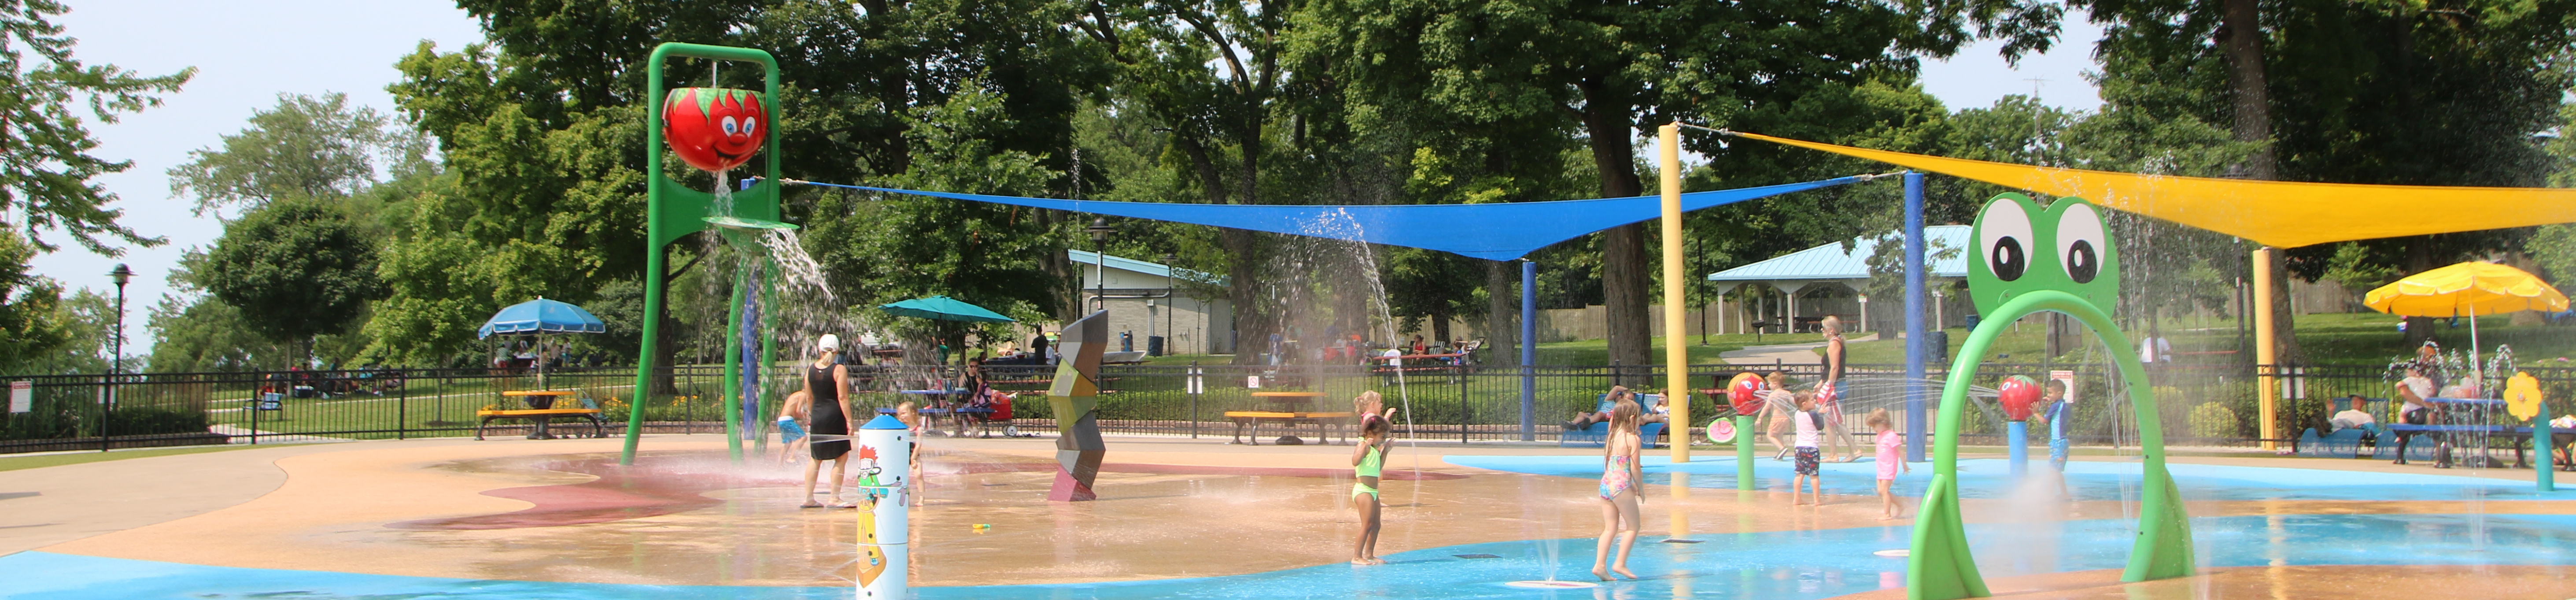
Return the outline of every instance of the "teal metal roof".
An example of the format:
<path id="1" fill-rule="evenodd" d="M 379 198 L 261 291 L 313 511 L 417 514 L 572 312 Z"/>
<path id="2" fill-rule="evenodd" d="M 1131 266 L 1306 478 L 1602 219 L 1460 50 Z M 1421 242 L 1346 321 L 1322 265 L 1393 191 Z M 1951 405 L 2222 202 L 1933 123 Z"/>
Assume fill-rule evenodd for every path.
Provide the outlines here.
<path id="1" fill-rule="evenodd" d="M 1856 238 L 1848 254 L 1840 242 L 1830 243 L 1708 275 L 1705 279 L 1713 281 L 1862 280 L 1871 277 L 1866 260 L 1875 253 L 1878 240 L 1874 235 Z M 1933 277 L 1965 277 L 1973 227 L 1964 225 L 1946 225 L 1924 227 L 1927 260 Z"/>
<path id="2" fill-rule="evenodd" d="M 1107 267 L 1148 275 L 1163 277 L 1223 287 L 1228 285 L 1228 280 L 1223 276 L 1106 254 Z M 1068 258 L 1076 263 L 1097 266 L 1104 255 L 1100 253 L 1069 249 Z"/>

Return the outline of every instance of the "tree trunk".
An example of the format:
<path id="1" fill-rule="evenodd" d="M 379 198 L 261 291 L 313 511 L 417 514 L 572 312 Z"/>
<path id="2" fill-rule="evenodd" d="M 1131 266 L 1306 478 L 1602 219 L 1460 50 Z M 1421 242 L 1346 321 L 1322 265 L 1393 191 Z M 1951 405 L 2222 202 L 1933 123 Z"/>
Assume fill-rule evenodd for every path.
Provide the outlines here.
<path id="1" fill-rule="evenodd" d="M 2222 24 L 2215 41 L 2224 48 L 2229 71 L 2233 137 L 2239 141 L 2265 144 L 2246 160 L 2240 175 L 2245 179 L 2278 180 L 2276 155 L 2269 144 L 2272 140 L 2268 100 L 2268 80 L 2265 71 L 2265 48 L 2257 0 L 2222 0 Z M 2281 363 L 2298 363 L 2304 355 L 2294 333 L 2295 313 L 2288 286 L 2289 274 L 2283 252 L 2271 252 L 2272 306 L 2258 308 L 2272 311 L 2276 358 Z"/>
<path id="2" fill-rule="evenodd" d="M 1644 223 L 1634 223 L 1605 230 L 1602 242 L 1602 281 L 1607 329 L 1607 359 L 1618 365 L 1642 365 L 1650 363 L 1648 276 Z M 1641 196 L 1642 185 L 1635 168 L 1631 125 L 1628 114 L 1632 102 L 1595 78 L 1577 84 L 1584 93 L 1586 102 L 1582 115 L 1593 159 L 1600 178 L 1600 196 L 1607 198 Z"/>
<path id="3" fill-rule="evenodd" d="M 1233 313 L 1233 330 L 1234 363 L 1242 365 L 1260 364 L 1260 353 L 1266 349 L 1267 337 L 1272 330 L 1258 308 L 1261 296 L 1255 286 L 1260 277 L 1255 253 L 1256 233 L 1249 230 L 1219 227 L 1219 244 L 1229 255 L 1227 269 L 1230 282 L 1227 292 L 1229 308 Z M 1190 161 L 1208 204 L 1227 204 L 1226 187 L 1219 170 L 1208 150 L 1197 138 L 1186 135 L 1174 135 L 1174 144 Z M 1247 195 L 1251 189 L 1248 183 L 1245 188 Z"/>
<path id="4" fill-rule="evenodd" d="M 1434 341 L 1444 343 L 1452 340 L 1450 326 L 1451 315 L 1444 311 L 1435 311 L 1430 317 Z"/>
<path id="5" fill-rule="evenodd" d="M 2266 143 L 2244 164 L 2244 176 L 2250 179 L 2277 180 L 2275 154 L 2268 144 L 2271 139 L 2264 41 L 2256 0 L 2223 0 L 2221 26 L 2215 40 L 2223 47 L 2228 63 L 2234 138 L 2239 141 Z"/>
<path id="6" fill-rule="evenodd" d="M 1520 326 L 1519 319 L 1519 295 L 1516 265 L 1510 261 L 1484 261 L 1488 302 L 1486 324 L 1486 336 L 1491 350 L 1485 359 L 1493 364 L 1518 364 Z"/>

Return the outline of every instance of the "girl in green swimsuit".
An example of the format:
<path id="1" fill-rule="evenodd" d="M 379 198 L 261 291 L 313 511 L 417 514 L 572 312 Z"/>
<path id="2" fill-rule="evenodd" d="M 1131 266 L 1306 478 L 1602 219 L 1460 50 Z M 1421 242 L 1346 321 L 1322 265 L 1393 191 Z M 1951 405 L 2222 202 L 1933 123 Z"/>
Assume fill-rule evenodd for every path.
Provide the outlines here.
<path id="1" fill-rule="evenodd" d="M 1363 527 L 1355 543 L 1352 563 L 1356 565 L 1377 565 L 1386 563 L 1374 555 L 1374 547 L 1381 527 L 1381 509 L 1380 492 L 1377 488 L 1382 474 L 1386 452 L 1391 444 L 1391 422 L 1388 417 L 1372 413 L 1361 415 L 1364 443 L 1354 450 L 1353 462 L 1357 481 L 1351 491 L 1355 507 L 1360 511 Z"/>

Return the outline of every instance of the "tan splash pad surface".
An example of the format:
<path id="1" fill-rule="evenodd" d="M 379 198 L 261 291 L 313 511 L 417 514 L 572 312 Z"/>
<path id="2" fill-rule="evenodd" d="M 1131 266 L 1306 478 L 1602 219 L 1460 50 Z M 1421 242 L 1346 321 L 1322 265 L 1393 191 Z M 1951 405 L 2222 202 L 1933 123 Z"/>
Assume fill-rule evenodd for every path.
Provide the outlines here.
<path id="1" fill-rule="evenodd" d="M 802 474 L 760 456 L 739 467 L 723 460 L 721 437 L 653 435 L 636 467 L 615 467 L 616 440 L 435 440 L 319 445 L 126 460 L 11 472 L 0 488 L 43 487 L 42 495 L 5 500 L 22 515 L 53 523 L 91 523 L 86 527 L 0 528 L 0 551 L 25 550 L 221 566 L 483 579 L 644 584 L 842 586 L 859 511 L 797 508 Z M 1096 502 L 1048 503 L 1042 497 L 1053 476 L 1051 439 L 930 439 L 925 489 L 913 521 L 916 586 L 1119 581 L 1254 573 L 1345 562 L 1358 526 L 1350 501 L 1350 446 L 1246 447 L 1170 438 L 1114 438 Z M 1597 456 L 1597 449 L 1426 446 L 1398 448 L 1388 461 L 1381 554 L 1473 543 L 1592 536 L 1602 521 L 1591 480 L 1458 467 L 1440 460 L 1445 453 Z M 1643 533 L 1650 538 L 1904 525 L 1910 521 L 1878 521 L 1876 497 L 1830 496 L 1823 507 L 1791 507 L 1783 493 L 1646 486 Z M 2327 582 L 2390 580 L 2376 589 L 2439 589 L 2436 582 L 2483 572 L 2510 582 L 2570 574 L 2558 567 L 2286 567 L 2220 570 L 2189 580 L 2120 586 L 2095 572 L 1997 579 L 1999 594 L 2028 579 L 2027 589 L 2073 597 L 2114 588 L 2154 599 L 2299 581 L 2287 597 L 2350 597 L 2322 593 Z M 2548 501 L 2214 501 L 2190 503 L 2194 516 L 2491 512 L 2568 514 L 2576 502 Z M 2250 459 L 2250 465 L 2353 469 L 2360 477 L 2382 466 L 2299 459 Z M 2076 502 L 2066 518 L 2120 519 L 2117 502 Z M 1998 503 L 1969 500 L 1971 522 L 2001 521 Z"/>

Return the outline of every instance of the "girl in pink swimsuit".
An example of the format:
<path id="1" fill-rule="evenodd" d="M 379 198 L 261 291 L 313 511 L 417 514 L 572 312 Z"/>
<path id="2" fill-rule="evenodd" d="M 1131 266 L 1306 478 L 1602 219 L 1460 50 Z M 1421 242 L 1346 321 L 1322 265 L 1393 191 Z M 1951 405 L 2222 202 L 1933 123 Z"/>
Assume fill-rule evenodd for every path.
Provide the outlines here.
<path id="1" fill-rule="evenodd" d="M 1643 477 L 1638 456 L 1642 450 L 1639 426 L 1642 411 L 1634 400 L 1622 397 L 1615 404 L 1611 412 L 1610 431 L 1605 442 L 1604 470 L 1597 493 L 1605 520 L 1604 528 L 1598 540 L 1593 574 L 1604 581 L 1612 581 L 1612 571 L 1632 579 L 1637 578 L 1626 566 L 1638 532 L 1640 517 L 1636 484 Z M 1620 540 L 1615 563 L 1610 562 L 1613 538 Z"/>

